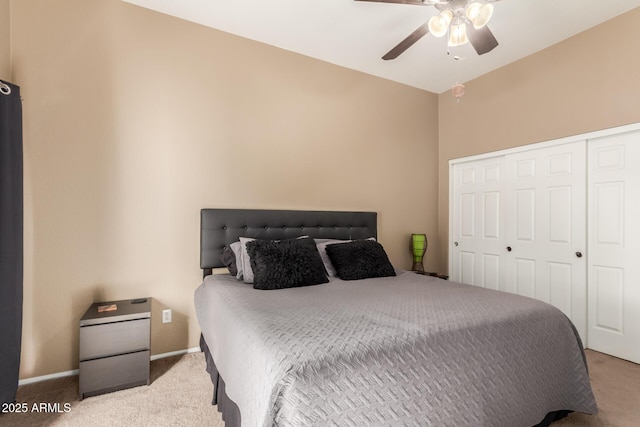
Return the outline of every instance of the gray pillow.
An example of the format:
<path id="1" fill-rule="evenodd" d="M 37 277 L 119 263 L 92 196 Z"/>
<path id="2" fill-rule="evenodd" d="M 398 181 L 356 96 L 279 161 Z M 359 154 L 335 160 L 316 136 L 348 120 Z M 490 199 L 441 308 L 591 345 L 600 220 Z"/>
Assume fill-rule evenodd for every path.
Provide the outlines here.
<path id="1" fill-rule="evenodd" d="M 238 272 L 236 262 L 236 257 L 232 249 L 227 246 L 223 251 L 223 252 L 219 257 L 222 262 L 227 268 L 230 274 L 237 277 Z"/>
<path id="2" fill-rule="evenodd" d="M 323 264 L 313 239 L 308 237 L 280 241 L 266 240 L 255 240 L 245 243 L 253 272 L 253 287 L 256 289 L 271 290 L 305 286 L 327 283 L 328 281 Z"/>

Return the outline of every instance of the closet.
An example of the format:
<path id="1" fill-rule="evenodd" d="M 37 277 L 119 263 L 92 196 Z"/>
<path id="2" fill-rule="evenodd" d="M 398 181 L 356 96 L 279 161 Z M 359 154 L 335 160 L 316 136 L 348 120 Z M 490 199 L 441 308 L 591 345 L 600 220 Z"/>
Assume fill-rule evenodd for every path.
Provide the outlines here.
<path id="1" fill-rule="evenodd" d="M 574 323 L 586 347 L 640 363 L 640 233 L 640 124 L 450 161 L 449 276 L 455 281 L 518 294 L 547 302 L 562 310 Z"/>

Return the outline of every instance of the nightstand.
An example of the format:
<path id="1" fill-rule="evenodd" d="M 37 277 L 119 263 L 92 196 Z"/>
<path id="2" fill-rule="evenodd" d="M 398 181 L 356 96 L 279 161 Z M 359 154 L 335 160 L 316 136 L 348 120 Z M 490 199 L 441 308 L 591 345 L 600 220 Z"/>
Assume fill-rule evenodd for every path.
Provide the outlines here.
<path id="1" fill-rule="evenodd" d="M 91 396 L 146 384 L 149 385 L 150 349 L 151 298 L 143 298 L 134 300 L 127 300 L 93 303 L 80 320 L 79 345 L 79 400 Z"/>

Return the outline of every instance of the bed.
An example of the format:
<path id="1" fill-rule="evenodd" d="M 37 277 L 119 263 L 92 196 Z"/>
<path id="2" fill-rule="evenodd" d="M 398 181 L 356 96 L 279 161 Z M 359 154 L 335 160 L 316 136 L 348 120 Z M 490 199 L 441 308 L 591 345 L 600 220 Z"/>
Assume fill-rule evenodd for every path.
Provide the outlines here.
<path id="1" fill-rule="evenodd" d="M 214 387 L 213 403 L 218 405 L 227 426 L 373 425 L 458 426 L 544 426 L 574 411 L 592 414 L 597 412 L 580 338 L 569 319 L 556 308 L 536 300 L 393 269 L 375 277 L 340 279 L 355 261 L 342 262 L 344 253 L 353 254 L 365 248 L 381 256 L 377 235 L 377 215 L 373 212 L 285 211 L 275 210 L 205 209 L 201 211 L 201 266 L 204 278 L 193 297 L 202 334 L 201 343 Z M 340 271 L 319 284 L 272 290 L 253 289 L 272 270 L 258 261 L 274 247 L 308 247 L 322 244 Z M 248 245 L 256 275 L 254 287 L 229 274 L 211 274 L 213 268 L 223 267 L 224 253 L 241 238 L 259 239 Z M 376 269 L 368 265 L 365 274 Z"/>

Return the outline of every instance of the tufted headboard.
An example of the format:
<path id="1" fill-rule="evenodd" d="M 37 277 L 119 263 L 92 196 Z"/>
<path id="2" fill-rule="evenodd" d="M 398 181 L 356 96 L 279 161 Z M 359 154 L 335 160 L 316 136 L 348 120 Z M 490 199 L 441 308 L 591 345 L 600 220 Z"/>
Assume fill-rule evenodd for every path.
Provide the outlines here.
<path id="1" fill-rule="evenodd" d="M 250 237 L 264 239 L 287 239 L 305 235 L 315 238 L 354 239 L 363 239 L 377 236 L 377 212 L 309 211 L 283 210 L 232 209 L 201 209 L 200 249 L 200 266 L 203 270 L 203 276 L 210 274 L 212 268 L 224 267 L 219 257 L 225 248 L 242 237 Z"/>

